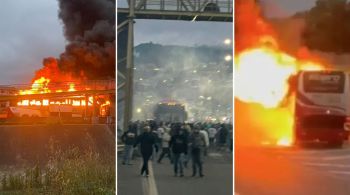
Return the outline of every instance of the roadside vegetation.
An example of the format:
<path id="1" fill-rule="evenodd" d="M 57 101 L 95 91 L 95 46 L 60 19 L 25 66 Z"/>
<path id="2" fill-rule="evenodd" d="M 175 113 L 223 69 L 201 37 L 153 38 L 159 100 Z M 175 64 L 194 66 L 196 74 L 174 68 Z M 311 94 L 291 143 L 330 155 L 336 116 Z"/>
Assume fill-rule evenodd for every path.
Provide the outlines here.
<path id="1" fill-rule="evenodd" d="M 81 151 L 77 148 L 73 148 L 63 151 L 57 148 L 51 147 L 49 162 L 43 165 L 33 165 L 35 166 L 26 165 L 19 171 L 2 174 L 0 180 L 0 194 L 20 194 L 29 195 L 40 194 L 81 195 L 89 194 L 102 195 L 115 194 L 115 162 L 114 155 L 100 154 L 91 148 L 85 151 Z"/>

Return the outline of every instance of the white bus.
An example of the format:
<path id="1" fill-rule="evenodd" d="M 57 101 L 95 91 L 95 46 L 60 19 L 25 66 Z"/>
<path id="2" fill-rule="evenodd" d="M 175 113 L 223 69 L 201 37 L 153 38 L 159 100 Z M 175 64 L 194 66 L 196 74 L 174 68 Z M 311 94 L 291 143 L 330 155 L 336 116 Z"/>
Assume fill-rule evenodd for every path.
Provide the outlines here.
<path id="1" fill-rule="evenodd" d="M 296 100 L 295 109 L 294 126 L 295 140 L 296 144 L 308 142 L 325 142 L 332 146 L 339 147 L 343 146 L 343 142 L 348 136 L 345 123 L 347 115 L 349 115 L 350 98 L 349 94 L 350 86 L 349 75 L 341 71 L 302 71 L 297 75 L 296 90 Z"/>

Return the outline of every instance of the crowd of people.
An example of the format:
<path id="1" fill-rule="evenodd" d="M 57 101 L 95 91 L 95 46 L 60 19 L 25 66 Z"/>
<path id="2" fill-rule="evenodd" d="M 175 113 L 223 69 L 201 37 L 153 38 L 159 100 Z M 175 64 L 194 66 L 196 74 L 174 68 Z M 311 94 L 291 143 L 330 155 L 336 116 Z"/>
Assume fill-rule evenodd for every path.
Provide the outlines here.
<path id="1" fill-rule="evenodd" d="M 203 156 L 207 156 L 208 150 L 228 151 L 232 151 L 233 147 L 232 124 L 216 123 L 167 123 L 152 121 L 138 121 L 130 123 L 127 130 L 122 134 L 121 139 L 125 145 L 124 150 L 122 164 L 130 166 L 134 148 L 138 148 L 143 158 L 143 165 L 140 174 L 149 177 L 148 162 L 151 158 L 161 164 L 163 159 L 166 156 L 171 164 L 173 164 L 174 176 L 184 177 L 184 168 L 187 168 L 188 162 L 192 160 L 192 177 L 198 176 L 202 177 L 204 176 L 203 165 Z"/>

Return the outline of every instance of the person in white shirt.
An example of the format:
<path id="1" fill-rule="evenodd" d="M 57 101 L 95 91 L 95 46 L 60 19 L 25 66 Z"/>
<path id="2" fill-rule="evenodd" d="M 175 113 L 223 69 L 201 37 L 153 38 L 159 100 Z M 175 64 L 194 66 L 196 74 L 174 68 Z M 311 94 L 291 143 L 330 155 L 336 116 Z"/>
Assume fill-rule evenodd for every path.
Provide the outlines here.
<path id="1" fill-rule="evenodd" d="M 208 129 L 209 143 L 211 147 L 214 146 L 215 138 L 217 131 L 214 127 L 211 127 Z"/>
<path id="2" fill-rule="evenodd" d="M 171 139 L 171 137 L 169 133 L 170 131 L 170 129 L 166 128 L 165 127 L 165 131 L 161 134 L 162 146 L 162 153 L 161 153 L 157 162 L 160 163 L 161 163 L 162 158 L 167 154 L 168 155 L 170 162 L 171 160 L 171 155 L 169 147 L 169 143 Z"/>
<path id="3" fill-rule="evenodd" d="M 207 131 L 203 130 L 203 127 L 200 131 L 200 132 L 204 137 L 205 142 L 204 155 L 205 157 L 207 154 L 207 149 L 209 146 L 209 140 Z"/>

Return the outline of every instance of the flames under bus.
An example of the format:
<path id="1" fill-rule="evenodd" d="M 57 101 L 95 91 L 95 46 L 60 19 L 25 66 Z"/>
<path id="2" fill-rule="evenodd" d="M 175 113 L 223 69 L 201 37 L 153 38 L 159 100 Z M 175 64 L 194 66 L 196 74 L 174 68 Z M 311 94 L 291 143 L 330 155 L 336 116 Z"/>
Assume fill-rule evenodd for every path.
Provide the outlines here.
<path id="1" fill-rule="evenodd" d="M 294 123 L 295 141 L 296 144 L 301 144 L 309 142 L 325 142 L 332 146 L 341 147 L 344 140 L 348 138 L 348 132 L 346 129 L 345 121 L 349 111 L 350 102 L 349 95 L 350 85 L 349 76 L 345 73 L 341 71 L 301 71 L 297 77 L 297 85 Z"/>

